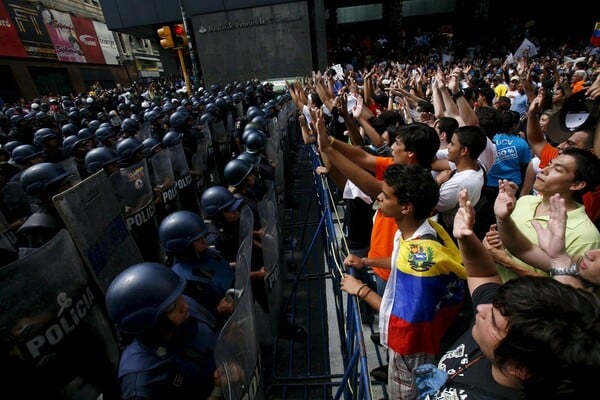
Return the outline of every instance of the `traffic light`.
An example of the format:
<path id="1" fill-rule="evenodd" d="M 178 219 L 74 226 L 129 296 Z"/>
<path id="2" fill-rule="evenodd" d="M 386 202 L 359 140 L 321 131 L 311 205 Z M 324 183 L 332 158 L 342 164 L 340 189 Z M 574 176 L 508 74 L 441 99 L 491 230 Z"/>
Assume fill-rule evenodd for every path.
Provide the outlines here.
<path id="1" fill-rule="evenodd" d="M 169 26 L 162 26 L 161 28 L 157 29 L 158 36 L 160 37 L 160 44 L 163 48 L 168 49 L 172 48 L 174 47 L 174 43 L 172 34 L 171 29 Z"/>
<path id="2" fill-rule="evenodd" d="M 173 35 L 174 33 L 173 38 L 175 45 L 176 48 L 180 48 L 185 47 L 189 44 L 188 43 L 187 35 L 184 24 L 174 24 L 172 27 Z"/>

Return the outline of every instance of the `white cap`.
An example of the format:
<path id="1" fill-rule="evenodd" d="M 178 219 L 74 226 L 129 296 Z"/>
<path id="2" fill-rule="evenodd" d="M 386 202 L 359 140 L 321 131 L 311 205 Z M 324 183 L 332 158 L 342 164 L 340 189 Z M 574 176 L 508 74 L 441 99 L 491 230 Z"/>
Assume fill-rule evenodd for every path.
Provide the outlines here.
<path id="1" fill-rule="evenodd" d="M 34 110 L 38 108 L 39 108 L 39 104 L 34 102 L 34 103 L 31 104 L 31 109 L 35 109 Z"/>
<path id="2" fill-rule="evenodd" d="M 90 104 L 94 102 L 94 99 L 92 97 L 88 97 L 86 100 L 87 103 Z"/>
<path id="3" fill-rule="evenodd" d="M 150 107 L 150 103 L 148 101 L 144 101 L 141 103 L 141 107 L 144 108 L 148 108 Z"/>

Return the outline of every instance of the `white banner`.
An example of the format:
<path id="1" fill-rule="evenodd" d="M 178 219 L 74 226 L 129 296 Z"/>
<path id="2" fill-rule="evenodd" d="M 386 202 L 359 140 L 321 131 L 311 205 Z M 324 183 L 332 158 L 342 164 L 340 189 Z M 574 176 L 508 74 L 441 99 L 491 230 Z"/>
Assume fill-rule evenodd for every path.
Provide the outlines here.
<path id="1" fill-rule="evenodd" d="M 107 64 L 118 65 L 119 63 L 117 59 L 118 54 L 118 50 L 115 39 L 114 34 L 110 31 L 104 23 L 93 21 L 94 28 L 101 47 L 102 48 L 102 52 Z"/>

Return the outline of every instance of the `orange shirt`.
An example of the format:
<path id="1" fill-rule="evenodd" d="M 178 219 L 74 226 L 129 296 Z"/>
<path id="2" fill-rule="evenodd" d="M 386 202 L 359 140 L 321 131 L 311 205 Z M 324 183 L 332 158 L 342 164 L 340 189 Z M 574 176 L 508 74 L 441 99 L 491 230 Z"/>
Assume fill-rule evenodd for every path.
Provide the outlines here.
<path id="1" fill-rule="evenodd" d="M 398 229 L 395 219 L 383 216 L 380 210 L 377 210 L 374 219 L 369 249 L 368 258 L 382 258 L 391 257 L 393 249 L 394 239 L 395 234 Z M 383 181 L 383 174 L 386 168 L 393 163 L 393 158 L 381 157 L 377 157 L 376 178 Z M 387 281 L 391 269 L 374 266 L 372 266 L 373 272 L 381 278 Z"/>

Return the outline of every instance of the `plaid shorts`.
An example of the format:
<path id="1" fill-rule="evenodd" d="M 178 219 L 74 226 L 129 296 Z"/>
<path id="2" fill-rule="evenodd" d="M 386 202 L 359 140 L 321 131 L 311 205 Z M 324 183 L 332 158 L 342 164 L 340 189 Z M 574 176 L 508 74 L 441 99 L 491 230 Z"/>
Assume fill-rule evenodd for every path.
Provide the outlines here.
<path id="1" fill-rule="evenodd" d="M 413 371 L 418 365 L 429 363 L 433 363 L 435 356 L 427 353 L 420 353 L 407 355 L 403 355 L 396 353 L 392 350 L 389 349 L 388 394 L 390 399 L 412 400 L 416 399 L 418 392 Z"/>

